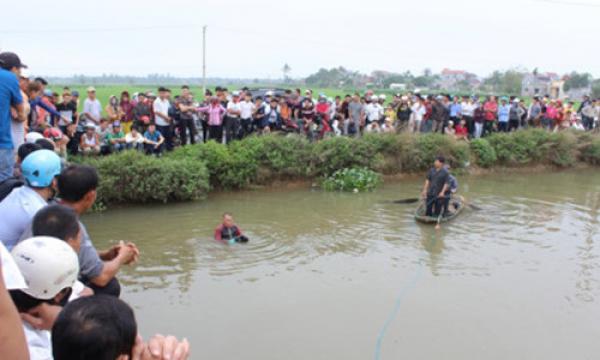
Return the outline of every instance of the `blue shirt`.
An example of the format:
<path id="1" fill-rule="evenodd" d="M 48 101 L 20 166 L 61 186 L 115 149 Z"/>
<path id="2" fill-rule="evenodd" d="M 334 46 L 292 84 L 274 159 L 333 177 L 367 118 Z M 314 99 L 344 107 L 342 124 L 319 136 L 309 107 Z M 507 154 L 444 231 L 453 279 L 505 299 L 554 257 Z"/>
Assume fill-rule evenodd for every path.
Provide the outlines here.
<path id="1" fill-rule="evenodd" d="M 462 107 L 460 103 L 452 103 L 450 106 L 450 117 L 459 117 L 462 111 Z"/>
<path id="2" fill-rule="evenodd" d="M 60 113 L 53 108 L 49 106 L 44 102 L 43 102 L 41 97 L 39 96 L 34 99 L 30 101 L 31 110 L 34 111 L 35 108 L 39 106 L 52 115 L 51 124 L 51 125 L 55 125 L 55 118 L 60 118 Z"/>
<path id="3" fill-rule="evenodd" d="M 152 134 L 148 131 L 147 130 L 144 134 L 144 137 L 148 140 L 155 142 L 157 142 L 161 139 L 159 138 L 163 135 L 157 130 L 155 130 Z"/>
<path id="4" fill-rule="evenodd" d="M 22 99 L 19 87 L 19 83 L 17 77 L 11 72 L 0 68 L 0 148 L 5 149 L 12 149 L 14 147 L 11 134 L 11 114 L 10 110 L 11 106 L 15 106 L 22 103 Z"/>
<path id="5" fill-rule="evenodd" d="M 501 122 L 508 122 L 509 120 L 510 109 L 510 105 L 506 104 L 507 105 L 500 105 L 498 108 L 498 121 Z"/>

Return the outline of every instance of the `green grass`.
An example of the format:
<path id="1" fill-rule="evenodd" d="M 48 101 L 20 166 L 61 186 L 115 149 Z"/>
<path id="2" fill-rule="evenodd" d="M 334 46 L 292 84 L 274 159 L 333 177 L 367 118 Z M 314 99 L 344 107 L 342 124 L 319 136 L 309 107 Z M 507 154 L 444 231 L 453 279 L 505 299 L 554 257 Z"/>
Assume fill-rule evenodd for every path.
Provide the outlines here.
<path id="1" fill-rule="evenodd" d="M 127 90 L 132 95 L 136 92 L 144 92 L 151 91 L 156 94 L 157 90 L 160 85 L 95 85 L 97 97 L 100 101 L 104 110 L 111 95 L 119 97 L 122 91 Z M 87 95 L 86 91 L 89 85 L 56 84 L 48 87 L 53 91 L 62 94 L 62 90 L 64 86 L 68 86 L 72 90 L 77 90 L 80 95 L 80 111 L 83 106 L 83 102 Z M 327 97 L 343 96 L 356 92 L 358 90 L 346 89 L 316 88 L 312 88 L 314 97 L 323 92 Z M 250 84 L 245 85 L 250 88 L 261 87 L 280 87 L 292 89 L 299 87 L 304 91 L 307 87 L 303 86 L 293 86 Z M 173 85 L 163 84 L 161 85 L 171 89 L 173 97 L 181 93 L 181 85 Z M 194 93 L 196 99 L 203 99 L 201 86 L 190 86 L 191 91 Z M 393 91 L 387 90 L 375 90 L 377 94 L 385 93 L 388 97 L 388 102 L 392 97 Z M 227 87 L 229 91 L 243 88 L 245 86 L 235 85 L 225 85 L 220 85 Z M 209 89 L 213 90 L 218 85 L 206 85 Z"/>

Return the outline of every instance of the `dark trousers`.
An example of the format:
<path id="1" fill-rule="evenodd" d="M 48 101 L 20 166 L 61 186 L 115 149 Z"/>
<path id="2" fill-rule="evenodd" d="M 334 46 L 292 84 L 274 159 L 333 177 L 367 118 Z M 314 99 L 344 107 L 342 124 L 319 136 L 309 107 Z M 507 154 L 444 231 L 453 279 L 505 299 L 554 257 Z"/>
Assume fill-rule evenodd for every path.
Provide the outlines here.
<path id="1" fill-rule="evenodd" d="M 223 126 L 221 125 L 216 126 L 212 125 L 209 125 L 208 129 L 209 133 L 209 139 L 214 140 L 218 143 L 222 143 L 223 131 Z"/>
<path id="2" fill-rule="evenodd" d="M 491 134 L 493 132 L 493 128 L 494 122 L 492 121 L 488 121 L 486 120 L 484 124 L 484 128 L 483 135 L 484 136 Z"/>
<path id="3" fill-rule="evenodd" d="M 436 195 L 428 195 L 426 199 L 426 216 L 430 216 L 437 217 L 439 216 L 444 206 L 444 202 L 445 198 L 440 198 Z"/>
<path id="4" fill-rule="evenodd" d="M 240 120 L 238 117 L 232 117 L 226 116 L 224 120 L 226 143 L 229 143 L 235 139 L 237 139 L 239 130 Z"/>
<path id="5" fill-rule="evenodd" d="M 94 291 L 94 295 L 108 295 L 113 296 L 119 298 L 121 291 L 121 287 L 119 282 L 117 278 L 113 278 L 108 282 L 106 286 L 102 287 L 94 284 L 88 280 L 83 280 L 82 283 L 86 286 L 90 288 Z"/>
<path id="6" fill-rule="evenodd" d="M 247 118 L 249 119 L 241 119 L 241 131 L 242 137 L 244 137 L 250 135 L 253 131 L 253 119 L 251 118 Z"/>
<path id="7" fill-rule="evenodd" d="M 180 119 L 178 126 L 182 145 L 186 145 L 187 143 L 187 133 L 189 130 L 190 138 L 190 144 L 195 144 L 196 128 L 195 124 L 194 119 Z"/>
<path id="8" fill-rule="evenodd" d="M 507 132 L 509 128 L 509 123 L 507 122 L 498 122 L 498 131 L 503 132 Z"/>
<path id="9" fill-rule="evenodd" d="M 472 136 L 474 133 L 474 122 L 473 117 L 469 116 L 463 116 L 464 121 L 465 119 L 467 130 L 468 128 L 468 134 Z"/>
<path id="10" fill-rule="evenodd" d="M 202 140 L 205 144 L 208 140 L 208 133 L 209 127 L 207 121 L 203 120 L 200 121 L 200 122 L 202 134 Z"/>
<path id="11" fill-rule="evenodd" d="M 508 131 L 518 130 L 519 126 L 520 121 L 517 119 L 513 120 L 509 120 L 508 129 Z"/>
<path id="12" fill-rule="evenodd" d="M 77 155 L 79 151 L 79 145 L 81 136 L 85 133 L 82 132 L 75 132 L 74 136 L 70 138 L 70 139 L 67 145 L 67 149 L 70 155 Z"/>
<path id="13" fill-rule="evenodd" d="M 173 134 L 171 125 L 163 126 L 159 126 L 157 125 L 156 127 L 163 136 L 165 140 L 164 144 L 166 147 L 167 152 L 172 150 L 174 146 L 173 141 Z"/>
<path id="14" fill-rule="evenodd" d="M 160 155 L 162 152 L 164 148 L 164 143 L 158 147 L 158 148 L 151 144 L 144 144 L 144 149 L 145 153 L 149 155 L 153 154 Z"/>
<path id="15" fill-rule="evenodd" d="M 594 119 L 590 117 L 584 116 L 582 114 L 582 124 L 586 130 L 592 130 L 594 126 Z"/>

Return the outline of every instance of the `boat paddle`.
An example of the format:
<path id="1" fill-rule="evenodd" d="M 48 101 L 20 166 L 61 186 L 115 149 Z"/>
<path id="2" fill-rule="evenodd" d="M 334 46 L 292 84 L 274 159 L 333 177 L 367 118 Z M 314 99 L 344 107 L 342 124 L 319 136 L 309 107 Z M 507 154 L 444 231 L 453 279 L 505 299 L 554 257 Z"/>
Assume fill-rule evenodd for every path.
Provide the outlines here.
<path id="1" fill-rule="evenodd" d="M 419 202 L 422 199 L 418 198 L 408 198 L 406 199 L 394 200 L 390 202 L 397 204 L 410 204 Z"/>

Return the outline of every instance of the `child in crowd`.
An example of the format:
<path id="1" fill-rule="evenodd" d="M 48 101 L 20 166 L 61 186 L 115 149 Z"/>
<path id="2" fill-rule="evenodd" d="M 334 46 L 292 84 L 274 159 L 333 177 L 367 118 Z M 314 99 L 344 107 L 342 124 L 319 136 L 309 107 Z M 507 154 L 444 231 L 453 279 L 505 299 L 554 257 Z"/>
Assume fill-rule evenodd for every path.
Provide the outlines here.
<path id="1" fill-rule="evenodd" d="M 80 147 L 84 155 L 96 155 L 100 153 L 101 149 L 99 136 L 96 132 L 96 126 L 88 124 L 86 127 L 86 132 L 81 136 L 80 143 Z"/>
<path id="2" fill-rule="evenodd" d="M 453 138 L 454 138 L 456 134 L 453 121 L 449 121 L 447 126 L 444 131 L 445 134 Z"/>
<path id="3" fill-rule="evenodd" d="M 468 132 L 467 123 L 465 119 L 461 119 L 459 124 L 455 127 L 455 133 L 456 139 L 461 140 L 468 141 Z"/>

